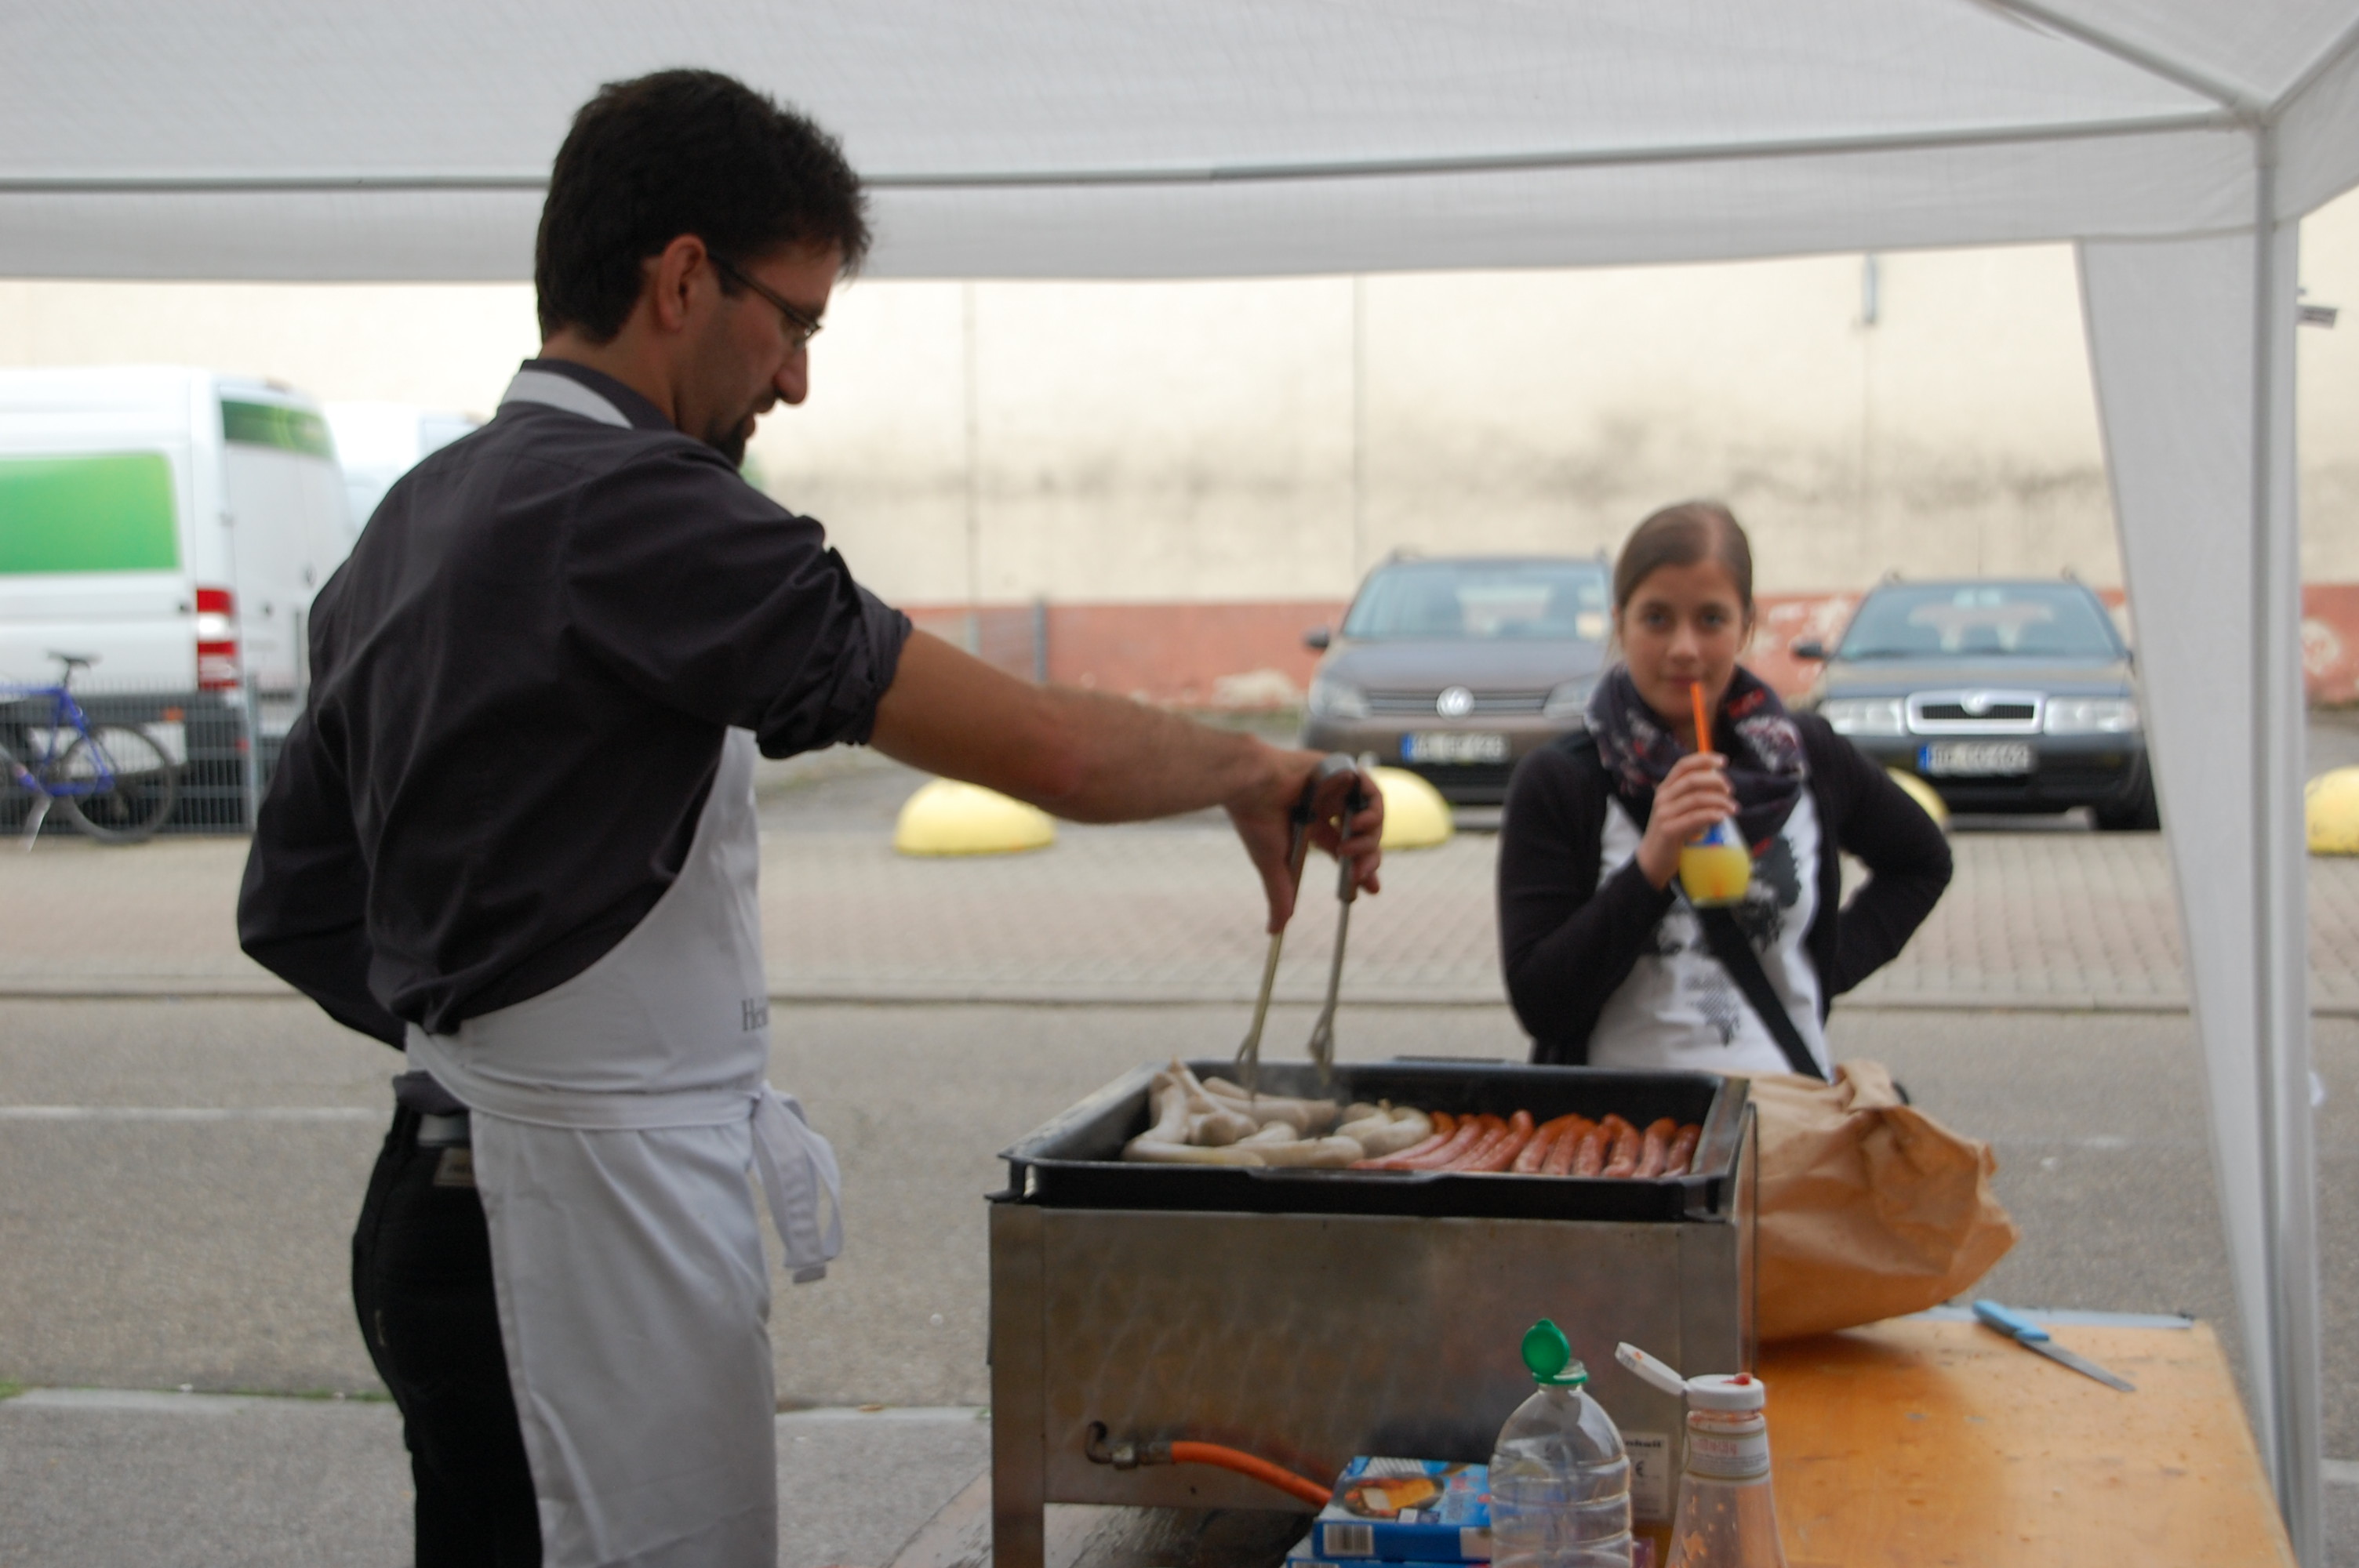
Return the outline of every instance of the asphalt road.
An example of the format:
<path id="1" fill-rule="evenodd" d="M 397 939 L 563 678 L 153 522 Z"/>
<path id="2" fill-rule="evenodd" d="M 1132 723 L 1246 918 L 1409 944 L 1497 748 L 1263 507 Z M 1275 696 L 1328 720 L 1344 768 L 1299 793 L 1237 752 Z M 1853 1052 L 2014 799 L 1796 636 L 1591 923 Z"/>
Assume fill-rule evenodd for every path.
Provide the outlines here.
<path id="1" fill-rule="evenodd" d="M 376 1138 L 392 1055 L 295 1001 L 0 1001 L 0 1377 L 28 1386 L 368 1394 L 376 1387 L 348 1317 L 346 1238 Z M 851 1249 L 824 1284 L 778 1291 L 775 1330 L 784 1404 L 971 1406 L 985 1400 L 983 1194 L 997 1183 L 995 1150 L 1099 1083 L 1141 1060 L 1227 1050 L 1244 1022 L 1235 1008 L 828 1006 L 783 1016 L 777 1076 L 805 1097 L 844 1163 Z M 2171 1016 L 1850 1011 L 1836 1014 L 1837 1053 L 1886 1061 L 1933 1113 L 1996 1144 L 2001 1194 L 2025 1235 L 1984 1288 L 2019 1303 L 2198 1314 L 2234 1342 L 2234 1314 L 2208 1164 L 2198 1063 L 2187 1023 Z M 399 1531 L 404 1475 L 386 1412 L 274 1402 L 282 1408 L 241 1467 L 162 1415 L 0 1405 L 2 1563 L 135 1562 L 191 1498 L 221 1541 L 176 1562 L 264 1561 L 229 1548 L 244 1519 L 269 1518 L 296 1561 L 336 1531 Z M 2328 1020 L 2319 1027 L 2318 1061 L 2331 1090 L 2321 1126 L 2329 1454 L 2359 1456 L 2359 1022 Z M 1520 1041 L 1501 1009 L 1346 1008 L 1339 1029 L 1345 1056 L 1519 1054 Z M 817 1563 L 893 1533 L 902 1522 L 811 1476 L 794 1485 L 830 1528 L 803 1535 L 789 1561 Z M 971 1430 L 953 1425 L 917 1444 L 907 1460 L 944 1487 L 983 1463 Z M 848 1465 L 852 1453 L 824 1435 L 809 1462 Z M 1309 1018 L 1291 1010 L 1273 1022 L 1273 1040 L 1296 1039 Z M 923 1518 L 915 1493 L 896 1507 Z"/>
<path id="2" fill-rule="evenodd" d="M 393 1055 L 295 1001 L 0 1001 L 0 1377 L 27 1385 L 360 1393 L 376 1387 L 348 1316 L 347 1235 L 378 1135 Z M 824 1284 L 777 1292 L 778 1388 L 786 1403 L 956 1405 L 984 1400 L 983 1195 L 1000 1182 L 995 1151 L 1098 1084 L 1145 1059 L 1227 1051 L 1245 1022 L 1240 1008 L 825 1006 L 783 1015 L 776 1076 L 802 1095 L 844 1161 L 851 1249 Z M 2171 1016 L 1850 1011 L 1836 1013 L 1837 1052 L 1886 1061 L 1929 1110 L 1997 1146 L 2002 1195 L 2026 1233 L 1987 1289 L 2019 1303 L 2135 1311 L 2190 1311 L 2234 1335 L 2234 1315 L 2209 1170 L 2199 1065 L 2187 1023 Z M 2359 1457 L 2359 1023 L 2327 1019 L 2318 1028 L 2318 1063 L 2331 1090 L 2321 1128 L 2331 1454 Z M 1504 1009 L 1345 1008 L 1338 1029 L 1345 1056 L 1521 1054 Z M 1274 1043 L 1307 1033 L 1308 1013 L 1282 1009 L 1270 1026 Z"/>
<path id="3" fill-rule="evenodd" d="M 384 1120 L 394 1055 L 292 1000 L 225 998 L 0 1001 L 0 1381 L 34 1391 L 0 1403 L 0 1565 L 400 1562 L 408 1491 L 397 1434 L 349 1318 L 347 1234 Z M 796 1290 L 776 1281 L 782 1501 L 792 1519 L 782 1563 L 878 1563 L 984 1461 L 984 1433 L 968 1410 L 987 1399 L 983 1194 L 1000 1183 L 994 1152 L 1097 1085 L 1143 1060 L 1227 1052 L 1245 1022 L 1237 1005 L 1049 1006 L 878 1004 L 779 1007 L 776 1080 L 802 1095 L 845 1164 L 850 1249 L 825 1283 Z M 1886 1062 L 1925 1108 L 1997 1148 L 2000 1194 L 2025 1234 L 1982 1289 L 2024 1304 L 2193 1313 L 2216 1324 L 2234 1356 L 2238 1332 L 2211 1176 L 2200 1064 L 2186 1019 L 2171 1013 L 1850 1009 L 1835 1014 L 1836 1053 Z M 2320 1130 L 2327 1454 L 2359 1462 L 2359 1019 L 2326 1018 L 2316 1026 L 2317 1064 L 2329 1089 Z M 763 796 L 766 820 L 805 832 L 886 828 L 916 776 L 867 758 L 835 758 L 771 773 Z M 1524 1044 L 1504 1007 L 1344 1007 L 1338 1031 L 1345 1057 L 1445 1054 L 1518 1058 Z M 2359 762 L 2359 722 L 2327 715 L 2311 730 L 2313 767 Z M 2336 1562 L 2359 1565 L 2359 1485 L 2329 1487 Z M 76 1389 L 331 1396 L 237 1400 L 50 1392 Z M 1279 1008 L 1269 1035 L 1285 1051 L 1308 1032 L 1308 1009 Z M 906 1411 L 868 1422 L 843 1410 L 866 1402 Z"/>

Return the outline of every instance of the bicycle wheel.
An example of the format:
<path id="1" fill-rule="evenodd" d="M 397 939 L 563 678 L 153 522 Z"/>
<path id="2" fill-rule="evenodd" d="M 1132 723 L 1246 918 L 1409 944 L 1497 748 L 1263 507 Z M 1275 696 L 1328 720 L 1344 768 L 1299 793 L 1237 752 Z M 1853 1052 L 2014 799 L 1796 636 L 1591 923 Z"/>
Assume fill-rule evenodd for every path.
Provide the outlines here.
<path id="1" fill-rule="evenodd" d="M 152 836 L 170 814 L 177 797 L 177 771 L 160 743 L 144 730 L 124 725 L 101 725 L 76 738 L 51 770 L 60 805 L 71 818 L 90 837 L 106 842 L 132 844 Z M 109 779 L 106 788 L 92 788 L 103 776 Z"/>
<path id="2" fill-rule="evenodd" d="M 23 827 L 34 805 L 40 797 L 28 784 L 19 783 L 16 776 L 19 765 L 6 741 L 0 741 L 0 835 L 14 836 Z"/>

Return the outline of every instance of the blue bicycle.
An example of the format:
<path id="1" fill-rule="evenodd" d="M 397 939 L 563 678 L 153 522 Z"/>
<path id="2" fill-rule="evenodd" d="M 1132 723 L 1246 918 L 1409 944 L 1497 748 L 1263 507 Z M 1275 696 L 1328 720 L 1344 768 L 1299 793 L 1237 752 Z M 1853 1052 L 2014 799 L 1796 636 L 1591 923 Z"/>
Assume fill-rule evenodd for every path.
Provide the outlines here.
<path id="1" fill-rule="evenodd" d="M 151 837 L 171 814 L 178 795 L 177 769 L 158 739 L 143 726 L 117 723 L 93 724 L 70 690 L 75 670 L 90 666 L 98 656 L 50 652 L 61 666 L 59 683 L 45 687 L 0 687 L 0 762 L 14 784 L 35 796 L 22 830 L 24 849 L 31 849 L 52 805 L 62 806 L 67 817 L 92 838 L 108 843 L 135 843 Z"/>

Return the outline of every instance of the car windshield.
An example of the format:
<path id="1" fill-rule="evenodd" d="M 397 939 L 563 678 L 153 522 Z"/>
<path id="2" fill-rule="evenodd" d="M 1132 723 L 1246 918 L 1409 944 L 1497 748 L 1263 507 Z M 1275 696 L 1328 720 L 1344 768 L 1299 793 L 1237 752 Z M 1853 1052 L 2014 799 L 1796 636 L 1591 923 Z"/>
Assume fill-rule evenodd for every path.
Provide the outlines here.
<path id="1" fill-rule="evenodd" d="M 1602 564 L 1572 561 L 1429 562 L 1395 563 L 1374 573 L 1352 607 L 1342 633 L 1355 640 L 1574 640 L 1603 643 L 1608 633 L 1608 581 Z"/>
<path id="2" fill-rule="evenodd" d="M 2104 609 L 2089 590 L 2072 584 L 1982 584 L 1898 586 L 1877 589 L 1861 604 L 1836 654 L 1844 660 L 1986 655 L 2044 658 L 2114 658 L 2121 649 Z"/>

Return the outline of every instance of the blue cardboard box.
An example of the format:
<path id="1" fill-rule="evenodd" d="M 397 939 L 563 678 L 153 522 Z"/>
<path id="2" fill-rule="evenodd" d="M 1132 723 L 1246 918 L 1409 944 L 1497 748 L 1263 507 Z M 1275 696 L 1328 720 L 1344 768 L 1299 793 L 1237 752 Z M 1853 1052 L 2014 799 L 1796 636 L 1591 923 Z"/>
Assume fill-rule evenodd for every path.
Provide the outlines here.
<path id="1" fill-rule="evenodd" d="M 1352 1459 L 1335 1483 L 1333 1500 L 1315 1518 L 1307 1544 L 1311 1560 L 1354 1563 L 1380 1560 L 1390 1564 L 1459 1564 L 1489 1561 L 1491 1543 L 1487 1468 L 1484 1465 L 1364 1456 Z"/>

